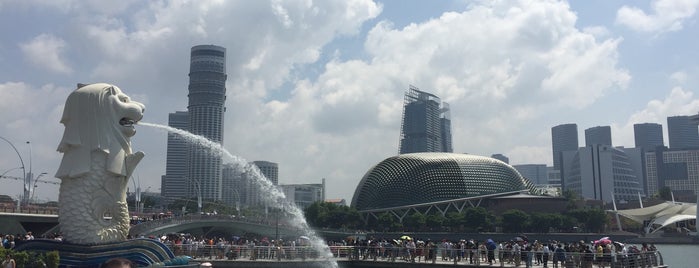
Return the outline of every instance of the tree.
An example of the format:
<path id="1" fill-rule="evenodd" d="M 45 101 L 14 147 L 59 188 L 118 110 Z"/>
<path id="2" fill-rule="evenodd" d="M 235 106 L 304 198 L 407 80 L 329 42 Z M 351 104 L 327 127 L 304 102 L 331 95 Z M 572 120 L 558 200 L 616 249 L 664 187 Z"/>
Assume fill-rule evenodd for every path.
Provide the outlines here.
<path id="1" fill-rule="evenodd" d="M 415 231 L 420 231 L 421 228 L 425 226 L 427 218 L 422 213 L 415 211 L 417 212 L 415 212 L 411 214 L 403 220 L 403 225 L 410 230 Z"/>
<path id="2" fill-rule="evenodd" d="M 578 202 L 580 199 L 579 195 L 575 192 L 569 189 L 566 189 L 562 194 L 563 197 L 568 201 L 567 208 L 568 209 L 578 209 Z"/>
<path id="3" fill-rule="evenodd" d="M 386 212 L 379 214 L 377 221 L 377 226 L 379 230 L 385 231 L 389 231 L 393 230 L 392 228 L 396 227 L 397 221 L 390 213 Z"/>
<path id="4" fill-rule="evenodd" d="M 465 227 L 468 229 L 466 230 L 475 231 L 480 231 L 488 229 L 492 225 L 494 221 L 492 215 L 485 208 L 481 207 L 470 207 L 464 210 Z"/>
<path id="5" fill-rule="evenodd" d="M 428 215 L 426 221 L 426 227 L 430 229 L 429 230 L 433 231 L 442 229 L 446 220 L 446 218 L 440 213 L 434 213 Z"/>
<path id="6" fill-rule="evenodd" d="M 325 202 L 315 202 L 304 210 L 304 214 L 310 226 L 317 227 L 325 227 L 328 216 L 328 211 L 327 207 L 322 204 Z"/>
<path id="7" fill-rule="evenodd" d="M 305 217 L 311 226 L 325 228 L 348 228 L 355 229 L 361 225 L 361 220 L 358 212 L 356 209 L 331 203 L 318 201 L 312 204 L 304 210 Z"/>
<path id="8" fill-rule="evenodd" d="M 586 231 L 593 232 L 603 232 L 605 225 L 607 221 L 607 217 L 606 213 L 602 210 L 598 208 L 591 209 L 580 209 L 568 211 L 566 214 L 576 219 L 578 223 L 583 224 Z"/>
<path id="9" fill-rule="evenodd" d="M 520 210 L 516 209 L 512 209 L 504 212 L 501 216 L 501 225 L 505 232 L 519 233 L 525 230 L 529 224 L 530 216 L 526 213 Z"/>
<path id="10" fill-rule="evenodd" d="M 659 189 L 656 195 L 663 200 L 669 201 L 672 200 L 672 191 L 668 186 L 664 186 Z"/>
<path id="11" fill-rule="evenodd" d="M 455 212 L 451 212 L 449 213 L 448 213 L 446 218 L 445 225 L 451 228 L 451 230 L 455 231 L 456 230 L 462 231 L 465 227 L 466 223 L 466 219 L 464 214 L 463 213 Z"/>

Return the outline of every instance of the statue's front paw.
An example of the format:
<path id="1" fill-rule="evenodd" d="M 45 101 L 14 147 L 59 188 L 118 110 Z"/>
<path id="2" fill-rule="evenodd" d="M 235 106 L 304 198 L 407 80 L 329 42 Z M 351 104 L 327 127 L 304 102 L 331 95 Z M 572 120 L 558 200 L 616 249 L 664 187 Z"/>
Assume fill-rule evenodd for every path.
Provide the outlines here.
<path id="1" fill-rule="evenodd" d="M 126 156 L 125 161 L 127 175 L 126 173 L 126 178 L 130 177 L 138 163 L 142 160 L 145 155 L 143 152 L 139 151 L 137 152 Z"/>

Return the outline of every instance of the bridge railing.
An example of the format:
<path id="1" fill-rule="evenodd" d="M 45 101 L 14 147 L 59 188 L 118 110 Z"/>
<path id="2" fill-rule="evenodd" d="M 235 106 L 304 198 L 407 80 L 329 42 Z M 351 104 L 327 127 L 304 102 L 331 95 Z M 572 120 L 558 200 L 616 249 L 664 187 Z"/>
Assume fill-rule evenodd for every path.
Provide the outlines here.
<path id="1" fill-rule="evenodd" d="M 332 257 L 337 260 L 347 260 L 383 262 L 407 262 L 469 264 L 479 266 L 490 266 L 488 259 L 488 253 L 477 250 L 471 250 L 436 248 L 422 248 L 410 249 L 403 247 L 372 247 L 350 246 L 329 246 Z M 215 245 L 187 244 L 168 244 L 176 255 L 186 255 L 205 260 L 238 260 L 261 261 L 304 260 L 324 259 L 330 257 L 319 251 L 308 246 L 258 246 L 225 244 Z M 563 256 L 564 260 L 560 262 L 562 267 L 589 267 L 593 264 L 612 268 L 619 267 L 660 267 L 664 265 L 661 252 L 656 251 L 637 253 L 609 253 L 605 254 L 572 252 L 566 252 Z M 514 254 L 505 250 L 494 250 L 491 255 L 494 265 L 512 267 L 520 264 L 524 267 L 527 256 L 531 257 L 534 264 L 538 256 L 535 251 L 531 255 Z M 553 252 L 548 259 L 549 265 L 553 265 Z"/>
<path id="2" fill-rule="evenodd" d="M 20 213 L 31 214 L 54 215 L 58 215 L 58 208 L 56 207 L 41 206 L 31 205 L 23 205 L 18 208 L 15 204 L 9 203 L 0 203 L 0 212 L 9 213 Z"/>
<path id="3" fill-rule="evenodd" d="M 204 221 L 240 222 L 264 225 L 275 225 L 278 223 L 255 217 L 238 217 L 230 215 L 219 215 L 196 214 L 192 215 L 176 216 L 144 221 L 137 224 L 132 225 L 129 233 L 134 236 L 142 234 L 162 226 L 182 224 Z M 279 226 L 287 227 L 287 224 L 283 222 L 279 222 Z"/>

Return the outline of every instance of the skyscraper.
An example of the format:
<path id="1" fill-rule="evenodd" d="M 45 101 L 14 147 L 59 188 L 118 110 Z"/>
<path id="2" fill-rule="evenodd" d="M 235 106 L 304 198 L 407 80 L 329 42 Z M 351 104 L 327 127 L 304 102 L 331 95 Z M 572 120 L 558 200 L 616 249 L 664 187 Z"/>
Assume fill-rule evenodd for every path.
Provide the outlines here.
<path id="1" fill-rule="evenodd" d="M 595 126 L 597 127 L 592 127 L 585 130 L 585 140 L 586 146 L 599 145 L 607 145 L 612 146 L 612 141 L 611 130 L 610 126 Z"/>
<path id="2" fill-rule="evenodd" d="M 697 123 L 690 120 L 690 116 L 672 116 L 667 118 L 668 131 L 669 141 L 669 149 L 682 149 L 699 148 L 699 131 L 697 125 Z"/>
<path id="3" fill-rule="evenodd" d="M 195 134 L 203 136 L 215 142 L 223 144 L 223 128 L 226 94 L 225 82 L 227 78 L 226 71 L 226 49 L 222 47 L 213 45 L 199 45 L 191 48 L 191 54 L 189 80 L 189 102 L 188 106 L 189 116 L 189 131 Z M 212 154 L 208 150 L 192 144 L 189 148 L 189 165 L 188 169 L 189 195 L 194 196 L 200 195 L 204 200 L 221 200 L 222 175 L 221 156 Z"/>
<path id="4" fill-rule="evenodd" d="M 624 200 L 628 201 L 637 200 L 639 193 L 643 194 L 642 177 L 641 148 L 615 148 L 608 145 L 602 145 L 596 144 L 581 148 L 576 152 L 570 164 L 571 169 L 563 168 L 569 170 L 565 176 L 563 189 L 571 191 L 586 199 L 590 199 L 601 200 L 605 203 L 609 203 L 613 200 Z"/>
<path id="5" fill-rule="evenodd" d="M 644 149 L 645 152 L 655 151 L 656 147 L 660 146 L 664 146 L 664 142 L 663 135 L 662 125 L 655 123 L 642 123 L 638 124 L 634 124 L 634 131 L 635 147 Z"/>
<path id="6" fill-rule="evenodd" d="M 430 93 L 424 92 L 411 85 L 404 98 L 404 108 L 402 122 L 400 142 L 400 154 L 420 152 L 454 152 L 451 143 L 451 122 L 449 116 L 449 107 L 447 103 L 442 103 L 438 97 Z"/>
<path id="7" fill-rule="evenodd" d="M 244 205 L 244 198 L 246 193 L 243 184 L 242 174 L 237 170 L 237 166 L 231 163 L 223 164 L 222 173 L 222 191 L 222 196 L 221 201 L 226 204 L 231 205 L 235 205 L 236 209 L 240 209 L 241 205 Z"/>
<path id="8" fill-rule="evenodd" d="M 554 169 L 559 170 L 560 172 L 562 165 L 561 160 L 562 158 L 561 153 L 565 151 L 577 151 L 579 146 L 578 140 L 577 125 L 572 123 L 570 124 L 563 124 L 552 127 L 551 131 L 552 135 L 552 148 Z"/>
<path id="9" fill-rule="evenodd" d="M 254 180 L 248 173 L 243 176 L 243 182 L 245 189 L 245 198 L 246 196 L 245 205 L 252 207 L 259 207 L 265 205 L 261 196 L 263 193 L 264 189 L 261 189 Z M 279 171 L 277 163 L 266 161 L 253 161 L 252 164 L 256 166 L 260 171 L 262 175 L 274 185 L 278 185 L 278 175 Z"/>
<path id="10" fill-rule="evenodd" d="M 522 176 L 526 178 L 531 182 L 536 185 L 545 185 L 549 184 L 548 175 L 548 170 L 546 164 L 524 164 L 520 165 L 512 165 Z"/>
<path id="11" fill-rule="evenodd" d="M 509 158 L 506 156 L 502 154 L 493 154 L 492 153 L 491 158 L 497 159 L 505 163 L 508 163 L 509 165 Z"/>
<path id="12" fill-rule="evenodd" d="M 187 165 L 189 145 L 179 136 L 173 133 L 168 133 L 167 140 L 166 173 L 161 178 L 161 192 L 163 197 L 170 198 L 183 198 L 188 197 L 188 188 L 186 180 L 188 170 Z M 171 127 L 184 130 L 188 130 L 189 117 L 187 111 L 178 111 L 168 115 L 168 125 Z"/>

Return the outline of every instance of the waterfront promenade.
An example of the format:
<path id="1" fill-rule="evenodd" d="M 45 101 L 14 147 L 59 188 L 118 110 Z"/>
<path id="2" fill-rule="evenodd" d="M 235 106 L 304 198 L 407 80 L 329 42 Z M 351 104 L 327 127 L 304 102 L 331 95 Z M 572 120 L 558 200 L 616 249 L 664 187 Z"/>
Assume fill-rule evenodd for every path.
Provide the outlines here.
<path id="1" fill-rule="evenodd" d="M 532 258 L 531 267 L 544 267 L 542 256 L 538 256 L 536 252 L 521 254 L 517 255 L 496 249 L 493 255 L 495 259 L 492 263 L 488 263 L 486 255 L 475 251 L 471 252 L 435 250 L 436 258 L 430 258 L 426 252 L 415 251 L 414 255 L 410 255 L 409 251 L 402 248 L 387 250 L 375 249 L 347 246 L 331 246 L 332 257 L 324 258 L 309 249 L 285 247 L 233 247 L 226 249 L 205 246 L 193 254 L 202 253 L 193 260 L 200 263 L 209 262 L 215 267 L 281 267 L 288 268 L 329 267 L 329 262 L 334 261 L 341 267 L 451 267 L 455 266 L 468 267 L 527 267 L 526 262 L 527 255 Z M 627 267 L 631 268 L 640 267 L 665 267 L 661 252 L 654 251 L 637 253 L 607 254 L 568 252 L 564 254 L 564 261 L 558 262 L 556 266 L 551 259 L 547 260 L 547 267 L 569 268 L 578 267 Z"/>

